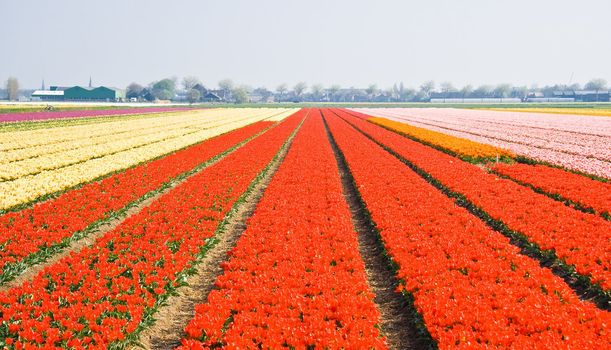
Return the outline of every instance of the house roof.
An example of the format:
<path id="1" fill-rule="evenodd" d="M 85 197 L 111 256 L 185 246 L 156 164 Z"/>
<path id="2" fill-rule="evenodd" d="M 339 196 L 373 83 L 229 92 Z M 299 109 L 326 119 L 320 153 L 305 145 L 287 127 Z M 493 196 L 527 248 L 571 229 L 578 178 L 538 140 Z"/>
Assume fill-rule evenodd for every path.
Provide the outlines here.
<path id="1" fill-rule="evenodd" d="M 64 91 L 62 90 L 37 90 L 32 93 L 32 96 L 62 96 L 64 95 Z"/>
<path id="2" fill-rule="evenodd" d="M 606 94 L 610 92 L 606 90 L 597 90 L 599 91 L 593 90 L 584 90 L 580 91 L 575 91 L 575 94 L 578 95 L 585 95 Z"/>

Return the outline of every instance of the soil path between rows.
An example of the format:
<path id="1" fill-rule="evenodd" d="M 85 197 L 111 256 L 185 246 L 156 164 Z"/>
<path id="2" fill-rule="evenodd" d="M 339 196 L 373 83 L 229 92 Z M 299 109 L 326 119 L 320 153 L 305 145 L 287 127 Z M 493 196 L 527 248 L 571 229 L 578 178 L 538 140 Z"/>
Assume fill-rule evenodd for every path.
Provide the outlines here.
<path id="1" fill-rule="evenodd" d="M 132 349 L 146 349 L 163 350 L 175 348 L 180 345 L 181 339 L 185 337 L 184 329 L 188 323 L 195 315 L 195 306 L 206 302 L 208 295 L 214 288 L 214 282 L 224 272 L 220 264 L 228 259 L 228 252 L 233 249 L 247 226 L 247 221 L 253 214 L 259 201 L 262 197 L 266 188 L 286 156 L 294 138 L 303 123 L 305 117 L 271 163 L 266 173 L 252 189 L 242 204 L 238 206 L 228 221 L 223 231 L 217 237 L 220 241 L 212 247 L 196 267 L 196 273 L 187 278 L 187 285 L 180 288 L 177 295 L 171 296 L 155 315 L 155 324 L 143 331 L 140 335 L 139 346 L 133 346 Z"/>
<path id="2" fill-rule="evenodd" d="M 425 349 L 434 348 L 430 338 L 422 335 L 417 326 L 418 321 L 413 318 L 415 311 L 403 294 L 397 291 L 399 282 L 390 259 L 387 255 L 380 235 L 367 210 L 360 196 L 356 185 L 341 151 L 334 140 L 325 121 L 325 125 L 330 142 L 337 161 L 344 194 L 352 215 L 352 220 L 357 236 L 360 254 L 364 262 L 367 281 L 371 291 L 375 294 L 374 302 L 381 314 L 380 327 L 381 332 L 386 338 L 389 349 Z"/>

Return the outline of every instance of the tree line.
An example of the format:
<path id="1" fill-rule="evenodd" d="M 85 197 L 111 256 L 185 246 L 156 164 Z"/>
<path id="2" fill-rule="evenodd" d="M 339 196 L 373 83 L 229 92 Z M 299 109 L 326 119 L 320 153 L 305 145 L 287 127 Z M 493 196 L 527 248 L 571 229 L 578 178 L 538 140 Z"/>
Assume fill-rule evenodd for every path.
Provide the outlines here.
<path id="1" fill-rule="evenodd" d="M 213 89 L 206 88 L 198 78 L 190 76 L 183 79 L 179 86 L 177 78 L 169 78 L 154 82 L 145 87 L 133 82 L 127 88 L 127 97 L 147 100 L 151 101 L 155 99 L 167 100 L 176 95 L 178 89 L 182 88 L 183 99 L 192 103 L 205 101 L 206 94 L 212 93 L 225 102 L 243 103 L 252 102 L 425 102 L 433 98 L 516 98 L 523 99 L 534 93 L 538 93 L 542 96 L 551 97 L 555 91 L 577 91 L 582 90 L 603 91 L 608 89 L 606 79 L 593 79 L 582 85 L 577 83 L 571 84 L 557 84 L 542 86 L 514 86 L 510 84 L 504 84 L 492 85 L 486 84 L 475 87 L 471 85 L 456 87 L 451 82 L 444 82 L 438 85 L 433 81 L 426 81 L 417 88 L 406 87 L 403 82 L 398 82 L 385 89 L 378 88 L 377 84 L 371 84 L 365 88 L 343 87 L 337 84 L 326 87 L 321 84 L 314 84 L 310 86 L 304 82 L 299 82 L 292 86 L 285 83 L 279 85 L 273 90 L 263 87 L 253 88 L 247 85 L 240 85 L 227 78 L 218 82 L 218 86 Z"/>
<path id="2" fill-rule="evenodd" d="M 304 82 L 299 82 L 291 86 L 285 83 L 277 85 L 273 90 L 263 87 L 253 88 L 247 85 L 237 84 L 230 79 L 219 80 L 216 88 L 208 88 L 197 77 L 188 76 L 179 81 L 176 77 L 154 81 L 145 86 L 134 82 L 126 87 L 126 98 L 142 101 L 167 100 L 183 100 L 191 103 L 220 101 L 237 103 L 260 102 L 424 102 L 434 98 L 518 98 L 523 99 L 533 93 L 538 93 L 545 97 L 551 97 L 554 91 L 576 91 L 581 90 L 604 91 L 608 88 L 606 79 L 593 79 L 584 84 L 556 84 L 539 87 L 535 85 L 529 87 L 506 84 L 490 85 L 486 84 L 478 86 L 466 85 L 459 88 L 447 81 L 438 85 L 433 81 L 426 81 L 417 88 L 406 87 L 401 81 L 385 89 L 378 88 L 377 84 L 371 84 L 365 88 L 343 87 L 337 84 L 326 87 L 321 84 L 314 84 L 310 86 Z M 0 91 L 9 100 L 18 100 L 20 92 L 18 78 L 11 77 L 6 80 L 4 91 Z"/>

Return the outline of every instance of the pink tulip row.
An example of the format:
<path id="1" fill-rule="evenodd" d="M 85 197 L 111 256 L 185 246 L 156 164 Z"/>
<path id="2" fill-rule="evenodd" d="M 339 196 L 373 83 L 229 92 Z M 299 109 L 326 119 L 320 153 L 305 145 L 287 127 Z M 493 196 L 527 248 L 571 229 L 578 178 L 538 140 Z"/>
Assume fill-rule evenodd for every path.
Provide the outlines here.
<path id="1" fill-rule="evenodd" d="M 8 113 L 0 114 L 0 122 L 8 122 L 25 121 L 42 120 L 57 119 L 90 117 L 123 115 L 136 114 L 155 113 L 184 110 L 188 108 L 164 107 L 155 107 L 151 108 L 136 108 L 114 109 L 82 110 L 56 111 L 21 113 Z"/>
<path id="2" fill-rule="evenodd" d="M 417 109 L 359 109 L 358 111 L 372 115 L 383 117 L 421 127 L 511 150 L 517 154 L 606 178 L 611 178 L 611 150 L 608 146 L 611 142 L 611 118 L 603 117 L 551 115 L 536 113 L 518 113 L 457 109 Z M 533 120 L 536 116 L 540 120 Z"/>

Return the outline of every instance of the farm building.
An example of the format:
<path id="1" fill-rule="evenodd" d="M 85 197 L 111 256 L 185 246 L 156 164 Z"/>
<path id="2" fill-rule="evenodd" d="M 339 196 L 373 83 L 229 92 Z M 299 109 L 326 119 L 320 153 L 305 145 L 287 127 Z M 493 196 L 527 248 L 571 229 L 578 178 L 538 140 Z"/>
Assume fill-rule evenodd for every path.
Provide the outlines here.
<path id="1" fill-rule="evenodd" d="M 33 98 L 39 98 L 44 101 L 121 101 L 125 99 L 125 90 L 115 88 L 102 86 L 98 87 L 85 87 L 77 86 L 69 87 L 51 86 L 49 90 L 37 90 L 32 95 Z"/>
<path id="2" fill-rule="evenodd" d="M 218 94 L 220 93 L 210 90 L 200 98 L 204 102 L 219 102 L 223 101 L 223 98 Z"/>
<path id="3" fill-rule="evenodd" d="M 62 90 L 37 90 L 32 93 L 31 97 L 35 99 L 39 99 L 43 101 L 63 101 L 64 99 L 64 91 Z"/>

